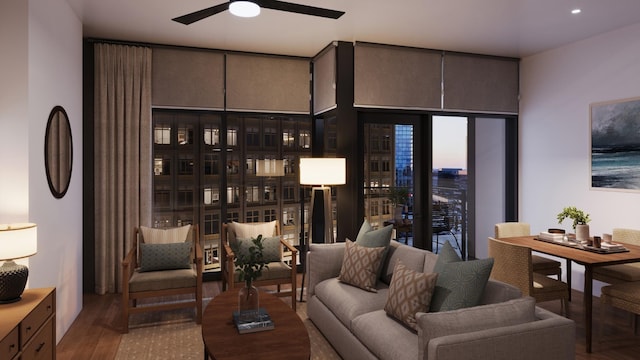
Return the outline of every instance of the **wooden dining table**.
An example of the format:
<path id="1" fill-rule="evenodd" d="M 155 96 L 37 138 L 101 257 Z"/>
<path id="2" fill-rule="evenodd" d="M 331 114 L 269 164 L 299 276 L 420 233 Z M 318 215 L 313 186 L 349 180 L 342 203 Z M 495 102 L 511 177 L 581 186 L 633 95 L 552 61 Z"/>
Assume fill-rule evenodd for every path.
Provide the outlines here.
<path id="1" fill-rule="evenodd" d="M 534 251 L 566 259 L 567 271 L 567 282 L 571 287 L 571 261 L 584 266 L 585 270 L 584 285 L 584 295 L 586 342 L 586 350 L 588 353 L 592 352 L 593 290 L 593 270 L 597 267 L 618 264 L 632 263 L 640 261 L 640 246 L 636 246 L 628 244 L 623 245 L 629 250 L 628 252 L 608 253 L 602 253 L 585 250 L 574 246 L 567 246 L 560 243 L 550 242 L 539 240 L 534 236 L 522 236 L 518 237 L 502 238 L 498 240 L 529 247 Z"/>

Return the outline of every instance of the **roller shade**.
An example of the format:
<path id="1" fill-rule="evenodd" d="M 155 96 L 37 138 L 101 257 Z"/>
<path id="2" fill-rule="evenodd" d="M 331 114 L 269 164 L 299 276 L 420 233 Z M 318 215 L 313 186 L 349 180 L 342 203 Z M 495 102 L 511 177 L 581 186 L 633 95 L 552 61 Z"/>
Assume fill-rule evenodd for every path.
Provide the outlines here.
<path id="1" fill-rule="evenodd" d="M 152 106 L 158 106 L 208 108 L 219 109 L 224 109 L 224 54 L 215 52 L 202 50 L 165 48 L 159 47 L 153 49 L 152 66 Z"/>
<path id="2" fill-rule="evenodd" d="M 261 55 L 227 54 L 226 78 L 227 98 L 227 110 L 236 110 L 296 113 L 303 113 L 308 114 L 310 110 L 310 60 L 302 59 Z"/>
<path id="3" fill-rule="evenodd" d="M 355 84 L 354 101 L 356 106 L 373 107 L 439 109 L 441 105 L 441 62 L 442 56 L 440 51 L 391 46 L 365 43 L 356 43 L 354 59 L 355 66 L 354 79 Z"/>
<path id="4" fill-rule="evenodd" d="M 328 49 L 313 60 L 314 82 L 314 113 L 318 114 L 335 107 L 337 105 L 336 100 L 336 48 L 332 44 Z"/>
<path id="5" fill-rule="evenodd" d="M 467 54 L 445 53 L 443 62 L 444 84 L 444 110 L 451 110 L 482 111 L 491 112 L 518 113 L 519 78 L 519 64 L 518 59 L 498 58 Z"/>

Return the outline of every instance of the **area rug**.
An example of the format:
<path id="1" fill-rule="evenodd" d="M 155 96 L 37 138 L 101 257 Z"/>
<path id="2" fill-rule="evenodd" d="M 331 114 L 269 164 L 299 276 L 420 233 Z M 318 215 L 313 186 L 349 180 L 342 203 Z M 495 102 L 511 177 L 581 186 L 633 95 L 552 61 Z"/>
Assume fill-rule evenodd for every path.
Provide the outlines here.
<path id="1" fill-rule="evenodd" d="M 200 360 L 204 358 L 204 348 L 201 333 L 201 326 L 195 323 L 193 309 L 179 309 L 171 311 L 136 314 L 131 316 L 129 333 L 122 335 L 116 356 L 117 360 L 181 359 L 187 360 L 194 359 Z M 306 303 L 297 303 L 297 312 L 305 324 L 310 338 L 311 350 L 311 359 L 318 360 L 337 360 L 341 359 L 323 336 L 306 315 Z"/>

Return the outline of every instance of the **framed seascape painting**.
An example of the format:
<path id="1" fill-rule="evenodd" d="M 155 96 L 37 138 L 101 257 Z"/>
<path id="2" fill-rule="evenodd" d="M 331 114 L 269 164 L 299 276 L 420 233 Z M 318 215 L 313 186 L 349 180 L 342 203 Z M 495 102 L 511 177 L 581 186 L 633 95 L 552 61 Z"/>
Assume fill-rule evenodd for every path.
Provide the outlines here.
<path id="1" fill-rule="evenodd" d="M 640 191 L 640 98 L 633 98 L 608 102 L 594 103 L 590 105 L 591 129 L 591 188 L 615 189 L 631 191 Z"/>

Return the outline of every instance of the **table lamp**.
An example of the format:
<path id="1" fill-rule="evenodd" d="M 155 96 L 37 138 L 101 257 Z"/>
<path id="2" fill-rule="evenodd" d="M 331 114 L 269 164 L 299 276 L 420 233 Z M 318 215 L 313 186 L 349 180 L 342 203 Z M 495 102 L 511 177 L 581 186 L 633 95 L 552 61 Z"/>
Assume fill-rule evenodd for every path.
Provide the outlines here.
<path id="1" fill-rule="evenodd" d="M 331 199 L 331 189 L 328 185 L 341 185 L 346 183 L 346 158 L 300 158 L 300 185 L 321 185 L 312 189 L 311 206 L 309 226 L 310 242 L 318 242 L 331 243 L 335 242 L 333 227 Z M 324 199 L 320 202 L 318 198 Z"/>
<path id="2" fill-rule="evenodd" d="M 36 224 L 30 223 L 18 223 L 16 224 L 0 224 L 0 261 L 6 261 L 0 268 L 0 304 L 4 304 L 19 301 L 26 285 L 28 274 L 28 267 L 23 265 L 16 264 L 13 260 L 33 256 L 37 251 L 37 228 Z"/>

